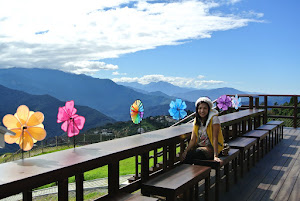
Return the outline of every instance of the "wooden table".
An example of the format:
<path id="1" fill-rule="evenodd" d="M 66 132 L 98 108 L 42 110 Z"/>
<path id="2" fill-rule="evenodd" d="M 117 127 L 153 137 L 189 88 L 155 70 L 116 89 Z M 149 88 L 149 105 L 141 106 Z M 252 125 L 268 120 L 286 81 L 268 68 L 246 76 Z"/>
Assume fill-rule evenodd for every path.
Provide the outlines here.
<path id="1" fill-rule="evenodd" d="M 257 139 L 252 138 L 240 137 L 239 137 L 234 140 L 229 142 L 229 146 L 233 148 L 239 149 L 240 151 L 240 159 L 241 173 L 241 177 L 243 177 L 244 170 L 243 166 L 244 162 L 244 156 L 246 150 L 247 152 L 247 168 L 249 172 L 250 166 L 250 148 L 253 147 L 253 165 L 255 162 L 255 146 Z"/>
<path id="2" fill-rule="evenodd" d="M 259 126 L 260 118 L 264 113 L 264 110 L 260 109 L 246 109 L 248 110 L 243 110 L 236 112 L 227 114 L 220 116 L 219 117 L 220 122 L 222 127 L 224 127 L 223 133 L 225 141 L 226 142 L 230 141 L 229 140 L 229 126 L 232 126 L 232 138 L 234 138 L 238 137 L 237 134 L 237 124 L 243 123 L 242 124 L 242 133 L 246 133 L 246 126 L 245 122 L 248 121 L 248 130 L 249 132 L 252 128 L 252 119 L 254 119 L 255 128 Z"/>
<path id="3" fill-rule="evenodd" d="M 198 188 L 198 182 L 205 178 L 206 190 L 205 188 L 206 201 L 208 197 L 209 186 L 210 174 L 211 168 L 209 167 L 196 165 L 182 164 L 150 180 L 142 184 L 142 193 L 146 195 L 158 195 L 166 197 L 166 201 L 175 201 L 177 196 L 184 193 L 188 191 L 195 186 Z M 190 200 L 193 200 L 193 198 L 186 198 Z M 198 197 L 198 192 L 197 195 Z"/>

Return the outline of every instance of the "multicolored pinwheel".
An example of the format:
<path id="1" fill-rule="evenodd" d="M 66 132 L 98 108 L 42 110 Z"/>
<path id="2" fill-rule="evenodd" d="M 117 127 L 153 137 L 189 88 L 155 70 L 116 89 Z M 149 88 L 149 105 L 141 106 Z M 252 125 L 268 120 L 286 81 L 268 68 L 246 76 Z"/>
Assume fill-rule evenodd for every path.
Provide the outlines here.
<path id="1" fill-rule="evenodd" d="M 187 107 L 185 102 L 180 99 L 176 99 L 176 101 L 171 101 L 170 106 L 169 112 L 170 114 L 173 118 L 173 119 L 178 120 L 184 118 L 187 114 L 187 113 L 184 109 L 188 108 Z"/>
<path id="2" fill-rule="evenodd" d="M 231 97 L 232 101 L 232 107 L 235 107 L 233 108 L 238 109 L 240 106 L 241 108 L 242 103 L 241 105 L 241 98 L 238 97 L 236 93 L 235 97 Z"/>
<path id="3" fill-rule="evenodd" d="M 135 100 L 133 104 L 132 104 L 130 108 L 130 112 L 131 118 L 134 124 L 139 124 L 142 120 L 144 113 L 144 108 L 142 103 L 141 100 L 137 99 L 138 100 Z"/>
<path id="4" fill-rule="evenodd" d="M 228 108 L 232 106 L 231 99 L 229 96 L 224 95 L 220 96 L 217 100 L 217 107 L 222 110 L 224 111 L 228 110 Z"/>
<path id="5" fill-rule="evenodd" d="M 82 130 L 84 126 L 85 121 L 85 117 L 77 115 L 76 113 L 78 109 L 74 108 L 74 101 L 72 100 L 66 102 L 64 107 L 59 107 L 57 118 L 57 123 L 64 123 L 61 125 L 61 129 L 66 132 L 67 132 L 69 137 L 74 137 L 79 134 L 80 130 Z M 74 139 L 74 149 L 75 147 L 75 137 Z"/>
<path id="6" fill-rule="evenodd" d="M 22 150 L 27 151 L 31 150 L 35 142 L 43 140 L 46 136 L 46 132 L 43 124 L 44 118 L 44 114 L 40 112 L 36 112 L 30 111 L 26 105 L 22 105 L 17 108 L 17 112 L 13 115 L 12 114 L 8 114 L 3 117 L 3 123 L 6 128 L 16 134 L 14 135 L 5 134 L 4 138 L 6 143 L 11 144 L 15 143 L 19 145 Z"/>

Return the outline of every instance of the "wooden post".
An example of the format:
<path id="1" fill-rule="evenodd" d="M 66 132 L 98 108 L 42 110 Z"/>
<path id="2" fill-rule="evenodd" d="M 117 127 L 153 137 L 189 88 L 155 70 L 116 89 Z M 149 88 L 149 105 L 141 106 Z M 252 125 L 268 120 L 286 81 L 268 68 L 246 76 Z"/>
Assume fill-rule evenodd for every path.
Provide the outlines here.
<path id="1" fill-rule="evenodd" d="M 147 152 L 142 154 L 141 157 L 141 182 L 143 183 L 147 181 L 149 177 L 149 153 L 147 150 Z M 143 193 L 143 189 L 142 187 L 141 191 L 143 195 L 146 195 L 144 191 Z"/>
<path id="2" fill-rule="evenodd" d="M 249 109 L 253 109 L 253 96 L 249 96 Z"/>
<path id="3" fill-rule="evenodd" d="M 245 134 L 246 132 L 246 122 L 244 119 L 242 122 L 242 130 L 241 135 Z"/>
<path id="4" fill-rule="evenodd" d="M 83 184 L 84 178 L 84 174 L 82 173 L 75 175 L 76 183 L 76 201 L 83 201 L 84 197 L 84 188 Z"/>
<path id="5" fill-rule="evenodd" d="M 166 170 L 167 168 L 167 164 L 168 160 L 167 155 L 167 151 L 168 147 L 166 146 L 164 146 L 163 149 L 163 170 Z"/>
<path id="6" fill-rule="evenodd" d="M 32 201 L 32 191 L 26 191 L 22 193 L 23 195 L 23 200 L 26 201 Z"/>
<path id="7" fill-rule="evenodd" d="M 258 109 L 259 109 L 259 97 L 255 97 L 255 108 Z"/>
<path id="8" fill-rule="evenodd" d="M 174 141 L 169 147 L 169 168 L 172 168 L 174 165 L 176 154 L 176 144 Z"/>
<path id="9" fill-rule="evenodd" d="M 237 123 L 236 123 L 232 125 L 232 137 L 234 140 L 237 136 Z M 227 140 L 226 138 L 226 141 L 230 140 L 228 139 L 230 138 L 227 136 L 225 137 L 228 138 Z M 227 134 L 228 136 L 228 133 Z"/>
<path id="10" fill-rule="evenodd" d="M 268 102 L 268 97 L 266 94 L 264 97 L 264 107 L 265 113 L 263 117 L 263 124 L 266 124 L 267 122 L 267 117 L 268 117 L 267 113 L 268 105 L 267 100 Z"/>
<path id="11" fill-rule="evenodd" d="M 229 126 L 226 126 L 223 131 L 224 138 L 225 142 L 228 142 L 229 140 Z"/>
<path id="12" fill-rule="evenodd" d="M 298 101 L 298 97 L 297 96 L 293 96 L 294 102 L 294 128 L 297 128 L 297 109 L 298 111 L 297 107 Z"/>
<path id="13" fill-rule="evenodd" d="M 108 193 L 109 195 L 113 195 L 117 193 L 119 189 L 119 161 L 115 162 L 111 164 L 108 164 Z"/>
<path id="14" fill-rule="evenodd" d="M 154 152 L 154 156 L 153 154 L 154 158 L 154 168 L 158 167 L 157 166 L 158 161 L 157 158 L 158 158 L 157 155 L 157 150 L 155 147 Z M 155 172 L 155 169 L 154 170 Z"/>
<path id="15" fill-rule="evenodd" d="M 58 200 L 68 200 L 68 178 L 64 178 L 66 179 L 63 179 L 59 181 L 58 182 Z"/>
<path id="16" fill-rule="evenodd" d="M 58 141 L 57 136 L 55 136 L 56 140 L 56 149 L 58 149 Z"/>
<path id="17" fill-rule="evenodd" d="M 249 118 L 248 121 L 248 131 L 251 131 L 252 129 L 252 118 Z"/>
<path id="18" fill-rule="evenodd" d="M 139 166 L 138 160 L 138 156 L 140 155 L 136 155 L 135 158 L 135 178 L 137 181 L 138 177 L 138 164 Z"/>

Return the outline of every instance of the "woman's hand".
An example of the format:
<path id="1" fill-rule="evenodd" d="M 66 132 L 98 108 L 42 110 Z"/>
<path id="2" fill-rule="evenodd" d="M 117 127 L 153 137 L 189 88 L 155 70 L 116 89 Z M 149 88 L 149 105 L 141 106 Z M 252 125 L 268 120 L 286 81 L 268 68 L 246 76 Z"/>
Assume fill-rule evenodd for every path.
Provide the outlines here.
<path id="1" fill-rule="evenodd" d="M 220 157 L 219 159 L 218 156 L 214 156 L 214 161 L 218 162 L 222 162 L 221 161 Z"/>
<path id="2" fill-rule="evenodd" d="M 185 150 L 182 154 L 180 158 L 180 160 L 181 162 L 185 160 L 187 154 L 187 150 Z"/>

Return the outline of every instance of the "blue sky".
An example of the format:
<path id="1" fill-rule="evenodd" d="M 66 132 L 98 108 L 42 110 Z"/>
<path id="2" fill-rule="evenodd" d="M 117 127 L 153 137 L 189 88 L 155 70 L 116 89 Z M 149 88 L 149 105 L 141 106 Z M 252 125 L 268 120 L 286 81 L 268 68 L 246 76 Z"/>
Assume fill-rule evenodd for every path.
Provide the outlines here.
<path id="1" fill-rule="evenodd" d="M 62 1 L 55 0 L 49 1 L 28 0 L 24 1 L 14 0 L 0 0 L 0 68 L 20 67 L 31 68 L 52 68 L 74 73 L 82 73 L 100 78 L 108 78 L 115 81 L 148 83 L 155 81 L 165 81 L 183 87 L 192 87 L 202 89 L 225 87 L 231 87 L 244 91 L 277 94 L 300 94 L 300 88 L 298 84 L 300 43 L 299 18 L 300 0 L 231 0 L 199 1 L 195 0 L 169 1 L 137 1 L 117 0 L 113 1 L 97 0 L 75 1 L 68 0 Z"/>

